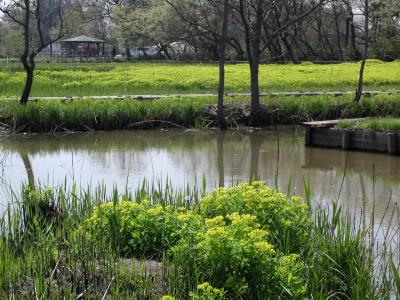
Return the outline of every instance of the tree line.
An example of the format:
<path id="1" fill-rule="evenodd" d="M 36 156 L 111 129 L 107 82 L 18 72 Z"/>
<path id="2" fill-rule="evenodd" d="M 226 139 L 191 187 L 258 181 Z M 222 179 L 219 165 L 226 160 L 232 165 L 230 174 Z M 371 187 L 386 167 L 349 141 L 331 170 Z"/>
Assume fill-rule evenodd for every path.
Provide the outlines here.
<path id="1" fill-rule="evenodd" d="M 129 57 L 132 48 L 142 48 L 148 46 L 156 46 L 159 59 L 218 61 L 221 44 L 219 33 L 222 21 L 221 14 L 224 0 L 62 0 L 64 28 L 69 37 L 84 34 L 103 39 L 116 46 L 120 53 Z M 363 18 L 365 14 L 362 0 L 331 0 L 321 3 L 317 0 L 280 0 L 264 2 L 261 8 L 267 12 L 260 28 L 260 60 L 279 62 L 290 61 L 296 63 L 300 61 L 353 61 L 361 59 L 364 42 L 364 27 Z M 400 0 L 372 0 L 370 4 L 369 27 L 370 57 L 385 60 L 400 59 Z M 241 3 L 249 17 L 253 18 L 256 0 L 248 1 L 231 0 L 227 24 L 228 33 L 226 59 L 233 61 L 246 61 L 251 51 L 246 45 L 246 23 L 240 12 Z M 24 50 L 21 41 L 23 33 L 19 27 L 3 14 L 0 24 L 0 56 L 12 56 Z M 42 26 L 46 36 L 57 26 L 57 10 L 60 0 L 36 0 L 31 3 L 41 3 L 43 12 Z M 1 0 L 3 8 L 8 3 L 15 3 L 15 10 L 19 9 L 17 4 L 22 0 Z M 300 19 L 293 23 L 294 16 L 305 16 Z"/>
<path id="2" fill-rule="evenodd" d="M 297 62 L 301 59 L 362 60 L 355 100 L 360 101 L 363 85 L 363 76 L 367 57 L 378 47 L 385 60 L 392 60 L 391 51 L 393 46 L 396 50 L 399 28 L 400 1 L 396 0 L 362 0 L 358 1 L 344 0 L 84 0 L 80 1 L 68 0 L 0 0 L 0 11 L 3 17 L 3 25 L 8 24 L 16 30 L 17 41 L 22 40 L 21 61 L 27 74 L 25 87 L 20 102 L 25 105 L 30 94 L 35 66 L 35 58 L 41 50 L 67 35 L 77 34 L 80 30 L 89 35 L 95 29 L 97 37 L 115 39 L 119 46 L 125 48 L 126 57 L 129 58 L 130 48 L 134 43 L 156 44 L 160 50 L 160 54 L 170 58 L 177 42 L 189 49 L 186 53 L 190 53 L 200 60 L 209 59 L 219 60 L 220 80 L 218 94 L 218 122 L 221 128 L 225 127 L 223 110 L 224 96 L 224 67 L 227 59 L 240 59 L 247 60 L 250 70 L 251 104 L 251 123 L 257 124 L 264 116 L 260 101 L 259 77 L 259 65 L 264 58 Z M 400 51 L 393 51 L 395 57 Z M 383 42 L 385 46 L 376 46 Z"/>

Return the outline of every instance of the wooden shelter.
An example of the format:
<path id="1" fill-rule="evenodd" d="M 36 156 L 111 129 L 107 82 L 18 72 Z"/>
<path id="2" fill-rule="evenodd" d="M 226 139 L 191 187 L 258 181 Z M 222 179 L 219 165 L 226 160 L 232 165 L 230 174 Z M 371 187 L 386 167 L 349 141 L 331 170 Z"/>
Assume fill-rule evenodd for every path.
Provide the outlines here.
<path id="1" fill-rule="evenodd" d="M 91 57 L 99 59 L 102 57 L 105 57 L 105 41 L 100 39 L 95 38 L 83 35 L 76 37 L 67 39 L 60 41 L 63 56 L 66 58 L 69 57 L 76 58 L 74 57 L 90 59 Z"/>

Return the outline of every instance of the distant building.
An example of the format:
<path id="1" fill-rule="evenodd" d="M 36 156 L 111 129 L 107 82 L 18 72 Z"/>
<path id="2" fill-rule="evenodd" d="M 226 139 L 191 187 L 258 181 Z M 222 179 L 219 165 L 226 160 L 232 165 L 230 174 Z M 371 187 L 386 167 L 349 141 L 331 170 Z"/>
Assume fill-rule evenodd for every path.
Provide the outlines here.
<path id="1" fill-rule="evenodd" d="M 49 58 L 60 57 L 64 59 L 71 58 L 100 58 L 105 57 L 105 46 L 106 42 L 103 40 L 91 37 L 84 35 L 79 36 L 71 38 L 58 41 L 50 45 L 44 49 L 40 52 L 40 56 Z"/>
<path id="2" fill-rule="evenodd" d="M 105 55 L 105 41 L 100 39 L 95 38 L 84 35 L 80 36 L 63 40 L 59 42 L 61 46 L 62 55 L 63 54 L 67 56 L 90 57 L 99 57 Z"/>
<path id="3" fill-rule="evenodd" d="M 131 55 L 131 56 L 135 57 L 154 56 L 158 54 L 159 54 L 159 50 L 157 46 L 147 46 L 145 47 L 138 47 L 129 50 Z"/>

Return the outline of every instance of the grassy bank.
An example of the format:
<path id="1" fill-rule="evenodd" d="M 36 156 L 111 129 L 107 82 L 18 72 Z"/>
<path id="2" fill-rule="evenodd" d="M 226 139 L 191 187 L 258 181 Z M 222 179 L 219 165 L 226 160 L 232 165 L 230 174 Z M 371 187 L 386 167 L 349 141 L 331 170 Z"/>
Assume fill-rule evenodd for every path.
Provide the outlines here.
<path id="1" fill-rule="evenodd" d="M 357 122 L 343 121 L 339 122 L 337 125 L 338 128 L 346 128 L 361 129 L 379 131 L 399 131 L 400 129 L 400 119 L 392 118 L 368 118 L 370 119 L 355 121 Z"/>
<path id="2" fill-rule="evenodd" d="M 390 294 L 396 291 L 392 284 L 395 280 L 389 259 L 378 268 L 374 266 L 373 252 L 368 243 L 371 231 L 357 226 L 352 217 L 341 213 L 340 207 L 335 206 L 329 211 L 310 211 L 310 207 L 300 197 L 288 197 L 258 182 L 225 189 L 216 190 L 199 200 L 201 192 L 195 187 L 176 192 L 172 187 L 145 185 L 132 194 L 114 192 L 109 198 L 104 186 L 94 190 L 77 191 L 74 187 L 67 192 L 65 187 L 55 190 L 43 188 L 36 190 L 27 186 L 20 197 L 14 193 L 15 203 L 1 220 L 0 257 L 0 294 L 3 299 L 22 297 L 26 299 L 84 298 L 91 299 L 158 299 L 163 295 L 171 295 L 167 299 L 261 299 L 269 298 L 294 299 L 310 298 L 315 299 L 339 298 L 344 299 L 388 299 Z"/>
<path id="3" fill-rule="evenodd" d="M 218 86 L 218 67 L 214 64 L 151 63 L 91 63 L 53 64 L 39 63 L 37 69 L 32 91 L 32 96 L 75 96 L 86 95 L 90 96 L 140 94 L 203 93 L 216 93 Z M 290 64 L 284 65 L 260 65 L 260 88 L 262 92 L 299 91 L 355 90 L 359 67 L 359 63 L 348 63 L 329 65 L 318 65 L 310 63 L 305 63 L 297 65 Z M 367 63 L 365 78 L 365 89 L 375 90 L 397 88 L 400 81 L 400 62 L 384 63 L 372 60 Z M 25 75 L 19 63 L 4 64 L 0 65 L 0 96 L 20 96 L 22 89 Z M 249 68 L 247 64 L 226 65 L 226 92 L 249 92 Z"/>
<path id="4" fill-rule="evenodd" d="M 19 105 L 17 101 L 8 100 L 0 101 L 0 121 L 14 131 L 35 132 L 48 132 L 106 130 L 152 128 L 165 126 L 204 127 L 213 126 L 215 117 L 213 106 L 217 102 L 214 97 L 205 98 L 173 98 L 149 101 L 125 100 L 79 100 L 73 101 L 41 100 L 37 102 L 31 102 L 26 106 Z M 328 96 L 281 97 L 263 98 L 266 112 L 265 124 L 298 124 L 303 121 L 364 117 L 400 117 L 400 100 L 398 95 L 380 95 L 372 97 L 366 97 L 358 104 L 354 103 L 352 95 L 338 97 Z M 249 99 L 241 98 L 227 98 L 226 116 L 232 125 L 248 125 L 247 115 Z"/>

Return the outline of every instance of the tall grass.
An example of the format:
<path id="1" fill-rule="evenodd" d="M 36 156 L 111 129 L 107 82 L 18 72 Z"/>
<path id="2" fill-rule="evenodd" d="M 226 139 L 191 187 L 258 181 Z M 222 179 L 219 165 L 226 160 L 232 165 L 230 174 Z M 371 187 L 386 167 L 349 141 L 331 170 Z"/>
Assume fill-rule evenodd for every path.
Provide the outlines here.
<path id="1" fill-rule="evenodd" d="M 345 128 L 364 129 L 378 131 L 396 131 L 400 130 L 400 121 L 399 119 L 391 118 L 368 118 L 370 119 L 355 121 L 357 122 L 343 121 L 339 122 L 337 125 L 338 128 Z"/>
<path id="2" fill-rule="evenodd" d="M 72 101 L 44 100 L 29 103 L 25 106 L 19 105 L 17 101 L 8 100 L 0 101 L 0 122 L 5 123 L 15 131 L 37 132 L 78 131 L 127 129 L 135 129 L 167 126 L 190 127 L 206 127 L 212 125 L 212 118 L 205 108 L 216 103 L 216 98 L 212 97 L 190 98 L 171 98 L 149 101 L 127 100 L 78 100 Z M 330 96 L 277 97 L 263 98 L 269 124 L 298 124 L 304 121 L 343 118 L 370 117 L 400 117 L 400 104 L 399 97 L 395 95 L 380 95 L 363 99 L 359 104 L 353 102 L 352 95 L 338 97 Z M 236 113 L 237 108 L 249 103 L 249 99 L 241 97 L 228 98 L 226 113 L 227 117 L 234 120 L 232 124 L 247 125 L 246 116 Z"/>
<path id="3" fill-rule="evenodd" d="M 108 294 L 113 299 L 156 299 L 161 296 L 163 289 L 161 280 L 162 270 L 159 264 L 141 263 L 135 260 L 121 260 L 110 245 L 102 242 L 93 245 L 75 234 L 82 222 L 91 215 L 96 205 L 110 201 L 140 201 L 150 199 L 153 204 L 174 205 L 192 207 L 198 201 L 201 194 L 201 187 L 189 186 L 181 190 L 173 189 L 169 183 L 150 182 L 144 181 L 142 186 L 132 193 L 113 191 L 110 197 L 105 186 L 100 186 L 93 190 L 87 189 L 77 191 L 75 184 L 68 189 L 64 186 L 56 189 L 24 187 L 22 193 L 11 192 L 12 202 L 0 220 L 0 298 L 49 299 L 71 298 L 101 299 Z"/>
<path id="4" fill-rule="evenodd" d="M 49 64 L 39 63 L 37 69 L 32 91 L 32 96 L 80 96 L 142 94 L 199 93 L 215 93 L 218 87 L 218 66 L 211 64 L 154 63 L 129 63 L 117 64 L 113 63 Z M 307 91 L 354 90 L 359 67 L 357 63 L 347 63 L 331 65 L 318 65 L 306 63 L 297 65 L 292 64 L 282 65 L 260 65 L 260 88 L 262 92 L 289 91 Z M 366 69 L 365 84 L 365 89 L 388 89 L 397 88 L 400 77 L 400 62 L 385 63 L 373 61 L 369 61 Z M 19 96 L 24 83 L 25 75 L 20 64 L 11 63 L 0 65 L 0 96 Z M 226 92 L 249 92 L 250 79 L 249 68 L 247 64 L 226 65 Z"/>
<path id="5" fill-rule="evenodd" d="M 13 201 L 0 221 L 0 297 L 6 299 L 14 298 L 35 299 L 83 298 L 88 299 L 159 299 L 162 294 L 176 295 L 185 292 L 181 288 L 182 278 L 175 276 L 176 267 L 173 261 L 164 261 L 164 264 L 145 260 L 139 263 L 134 259 L 121 259 L 113 247 L 105 239 L 97 240 L 94 246 L 90 240 L 83 239 L 76 233 L 82 222 L 90 216 L 98 204 L 109 202 L 118 203 L 122 200 L 140 202 L 149 198 L 153 204 L 184 206 L 189 209 L 197 206 L 204 187 L 190 186 L 182 190 L 173 189 L 170 184 L 152 183 L 144 181 L 143 185 L 133 193 L 114 191 L 109 195 L 104 185 L 93 190 L 87 189 L 77 190 L 75 186 L 69 187 L 63 186 L 56 189 L 25 187 L 22 194 L 13 192 Z M 373 245 L 368 243 L 368 239 L 371 235 L 371 228 L 360 227 L 355 218 L 343 211 L 339 205 L 334 204 L 330 210 L 313 210 L 313 233 L 308 245 L 304 245 L 303 261 L 307 268 L 307 294 L 313 299 L 388 299 L 398 291 L 398 262 L 390 257 L 390 253 L 377 264 L 376 252 Z M 388 237 L 385 242 L 388 246 L 396 237 Z M 394 233 L 398 229 L 393 222 Z"/>

